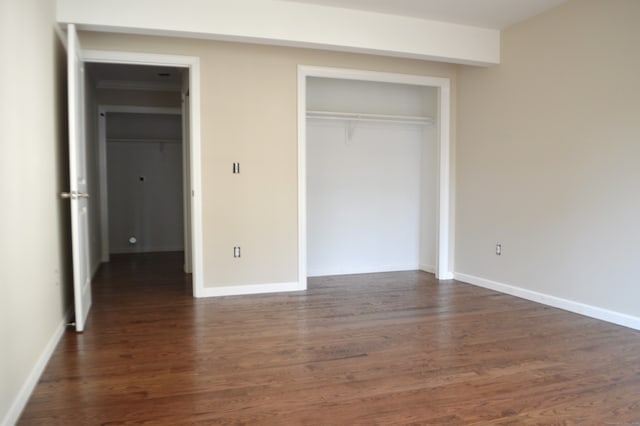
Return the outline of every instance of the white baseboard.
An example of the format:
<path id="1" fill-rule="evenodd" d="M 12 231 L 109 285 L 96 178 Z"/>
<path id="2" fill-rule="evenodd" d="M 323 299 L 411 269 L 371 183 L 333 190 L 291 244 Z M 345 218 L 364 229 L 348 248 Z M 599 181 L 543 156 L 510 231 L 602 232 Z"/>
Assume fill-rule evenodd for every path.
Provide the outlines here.
<path id="1" fill-rule="evenodd" d="M 437 279 L 440 280 L 451 280 L 455 278 L 454 273 L 450 272 L 444 272 L 438 276 L 437 275 Z"/>
<path id="2" fill-rule="evenodd" d="M 435 274 L 436 270 L 435 266 L 434 265 L 430 265 L 421 263 L 419 265 L 419 270 L 430 273 Z"/>
<path id="3" fill-rule="evenodd" d="M 441 280 L 449 280 L 454 279 L 454 276 L 452 272 L 444 272 L 440 274 L 437 273 L 436 269 L 437 268 L 433 265 L 420 264 L 420 270 L 427 272 L 432 273 L 436 275 L 436 279 Z"/>
<path id="4" fill-rule="evenodd" d="M 226 296 L 243 295 L 269 293 L 299 291 L 306 289 L 306 285 L 295 282 L 287 282 L 283 283 L 278 283 L 258 284 L 248 285 L 228 286 L 206 287 L 203 288 L 201 294 L 197 295 L 197 297 L 211 297 Z"/>
<path id="5" fill-rule="evenodd" d="M 5 426 L 14 425 L 18 420 L 41 376 L 48 362 L 65 331 L 71 315 L 71 309 L 64 316 L 62 320 L 58 325 L 43 350 L 12 403 L 4 418 L 0 423 L 0 425 Z"/>
<path id="6" fill-rule="evenodd" d="M 453 274 L 456 280 L 518 297 L 575 313 L 637 330 L 640 330 L 640 318 L 633 316 L 578 302 L 522 288 L 458 272 Z"/>

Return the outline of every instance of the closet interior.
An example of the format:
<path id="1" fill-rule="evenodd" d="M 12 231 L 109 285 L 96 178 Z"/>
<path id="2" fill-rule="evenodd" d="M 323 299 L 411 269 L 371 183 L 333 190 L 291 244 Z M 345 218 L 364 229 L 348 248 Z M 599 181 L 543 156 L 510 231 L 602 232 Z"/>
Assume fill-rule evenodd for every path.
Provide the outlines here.
<path id="1" fill-rule="evenodd" d="M 318 77 L 308 77 L 306 91 L 307 272 L 309 276 L 318 276 L 420 269 L 433 272 L 436 264 L 437 164 L 437 88 L 415 85 Z"/>

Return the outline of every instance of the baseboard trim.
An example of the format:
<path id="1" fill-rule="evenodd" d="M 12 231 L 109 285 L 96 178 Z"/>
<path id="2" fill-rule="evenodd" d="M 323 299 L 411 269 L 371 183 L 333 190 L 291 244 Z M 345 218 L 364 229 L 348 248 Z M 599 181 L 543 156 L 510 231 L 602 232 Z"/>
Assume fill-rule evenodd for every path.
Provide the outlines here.
<path id="1" fill-rule="evenodd" d="M 13 425 L 17 422 L 40 378 L 48 362 L 61 339 L 65 331 L 71 315 L 71 309 L 65 313 L 62 320 L 56 328 L 26 379 L 5 416 L 0 425 L 6 426 Z"/>
<path id="2" fill-rule="evenodd" d="M 284 283 L 276 283 L 260 284 L 246 285 L 230 286 L 204 287 L 201 294 L 196 297 L 210 297 L 229 296 L 283 292 L 300 291 L 306 289 L 306 285 L 295 282 L 286 282 Z"/>
<path id="3" fill-rule="evenodd" d="M 506 284 L 482 278 L 467 274 L 455 272 L 453 277 L 459 281 L 489 289 L 539 303 L 608 322 L 637 330 L 640 330 L 640 317 L 633 316 L 578 302 Z"/>
<path id="4" fill-rule="evenodd" d="M 436 270 L 435 266 L 433 265 L 429 265 L 421 263 L 419 265 L 419 270 L 430 273 L 435 274 Z"/>

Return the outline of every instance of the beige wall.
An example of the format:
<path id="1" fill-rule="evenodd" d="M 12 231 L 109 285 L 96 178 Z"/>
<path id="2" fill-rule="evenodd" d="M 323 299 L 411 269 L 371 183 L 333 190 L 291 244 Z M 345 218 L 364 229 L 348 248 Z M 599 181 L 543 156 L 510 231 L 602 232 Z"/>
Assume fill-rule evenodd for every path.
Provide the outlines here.
<path id="1" fill-rule="evenodd" d="M 204 282 L 206 287 L 216 286 L 297 282 L 297 68 L 298 64 L 393 72 L 454 78 L 456 69 L 454 65 L 344 53 L 232 43 L 98 33 L 83 33 L 80 38 L 83 48 L 132 51 L 197 56 L 201 59 L 202 171 L 203 193 Z M 231 175 L 231 163 L 241 162 L 241 175 Z M 242 246 L 242 259 L 233 259 L 233 246 Z"/>
<path id="2" fill-rule="evenodd" d="M 54 0 L 0 1 L 0 49 L 5 66 L 0 67 L 0 195 L 3 204 L 0 225 L 0 381 L 0 423 L 14 421 L 21 406 L 18 396 L 48 344 L 65 319 L 64 315 L 70 305 L 70 269 L 67 262 L 68 205 L 57 196 L 67 185 L 64 108 L 65 84 L 64 51 L 54 31 Z"/>
<path id="3" fill-rule="evenodd" d="M 636 0 L 574 0 L 554 10 L 506 30 L 502 37 L 502 65 L 489 68 L 461 67 L 458 81 L 456 271 L 634 316 L 640 316 L 640 145 L 640 25 L 640 2 Z M 497 242 L 503 243 L 503 256 L 495 256 L 494 251 Z"/>

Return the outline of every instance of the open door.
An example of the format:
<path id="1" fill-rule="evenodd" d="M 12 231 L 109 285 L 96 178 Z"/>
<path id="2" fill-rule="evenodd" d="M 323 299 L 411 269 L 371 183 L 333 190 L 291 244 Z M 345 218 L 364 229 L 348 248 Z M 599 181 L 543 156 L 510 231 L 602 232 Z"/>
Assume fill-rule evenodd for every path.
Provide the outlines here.
<path id="1" fill-rule="evenodd" d="M 88 209 L 88 201 L 86 169 L 86 141 L 84 117 L 84 70 L 75 25 L 69 24 L 67 29 L 68 101 L 70 191 L 61 194 L 62 198 L 69 199 L 71 204 L 71 227 L 75 317 L 76 331 L 82 332 L 91 306 L 91 274 L 89 266 Z"/>

